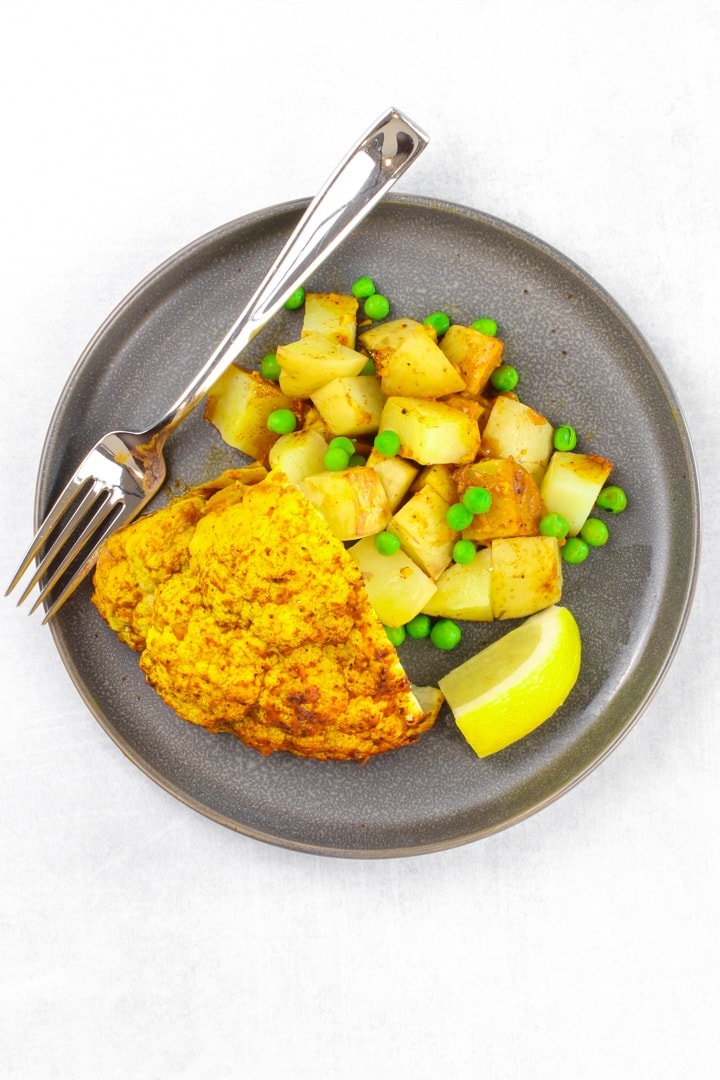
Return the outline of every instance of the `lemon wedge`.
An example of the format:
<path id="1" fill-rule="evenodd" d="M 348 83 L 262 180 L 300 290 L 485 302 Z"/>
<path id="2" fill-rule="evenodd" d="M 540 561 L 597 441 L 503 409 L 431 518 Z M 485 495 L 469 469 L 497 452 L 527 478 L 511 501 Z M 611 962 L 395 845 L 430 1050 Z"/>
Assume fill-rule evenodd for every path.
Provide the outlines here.
<path id="1" fill-rule="evenodd" d="M 580 670 L 581 650 L 580 632 L 574 616 L 567 608 L 554 605 L 534 615 L 439 680 L 439 685 L 452 711 L 459 730 L 480 757 L 490 756 L 524 737 L 553 715 L 566 699 L 575 684 Z"/>

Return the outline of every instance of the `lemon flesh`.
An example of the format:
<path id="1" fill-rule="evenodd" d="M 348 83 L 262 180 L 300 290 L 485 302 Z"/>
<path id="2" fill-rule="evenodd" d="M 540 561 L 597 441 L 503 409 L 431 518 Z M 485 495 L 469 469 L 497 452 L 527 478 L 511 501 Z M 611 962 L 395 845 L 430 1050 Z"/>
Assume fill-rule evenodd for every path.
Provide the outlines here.
<path id="1" fill-rule="evenodd" d="M 453 713 L 457 726 L 469 744 L 480 757 L 492 755 L 527 735 L 554 714 L 566 699 L 578 679 L 581 657 L 581 638 L 575 618 L 567 608 L 553 605 L 531 617 L 442 678 L 439 685 Z"/>

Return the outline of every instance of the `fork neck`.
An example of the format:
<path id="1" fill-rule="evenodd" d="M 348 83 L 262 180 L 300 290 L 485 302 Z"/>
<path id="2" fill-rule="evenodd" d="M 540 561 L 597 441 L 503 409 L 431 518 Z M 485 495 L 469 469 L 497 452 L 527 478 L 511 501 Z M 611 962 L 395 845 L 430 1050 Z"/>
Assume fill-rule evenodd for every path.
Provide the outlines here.
<path id="1" fill-rule="evenodd" d="M 180 396 L 164 415 L 147 432 L 154 446 L 161 449 L 172 432 L 186 417 L 207 393 L 220 375 L 240 354 L 249 342 L 262 327 L 269 317 L 265 312 L 257 307 L 254 296 L 239 318 Z"/>

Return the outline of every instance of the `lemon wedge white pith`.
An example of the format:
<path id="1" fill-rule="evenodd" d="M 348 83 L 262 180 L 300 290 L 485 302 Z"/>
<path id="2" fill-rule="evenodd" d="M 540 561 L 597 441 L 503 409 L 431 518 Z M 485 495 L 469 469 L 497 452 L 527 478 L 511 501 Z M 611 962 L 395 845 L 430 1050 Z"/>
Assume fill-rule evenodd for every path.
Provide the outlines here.
<path id="1" fill-rule="evenodd" d="M 554 605 L 531 617 L 442 678 L 439 685 L 453 713 L 458 728 L 478 755 L 484 757 L 496 753 L 528 734 L 545 721 L 562 705 L 575 684 L 580 670 L 581 644 L 579 629 L 572 613 L 565 607 Z"/>

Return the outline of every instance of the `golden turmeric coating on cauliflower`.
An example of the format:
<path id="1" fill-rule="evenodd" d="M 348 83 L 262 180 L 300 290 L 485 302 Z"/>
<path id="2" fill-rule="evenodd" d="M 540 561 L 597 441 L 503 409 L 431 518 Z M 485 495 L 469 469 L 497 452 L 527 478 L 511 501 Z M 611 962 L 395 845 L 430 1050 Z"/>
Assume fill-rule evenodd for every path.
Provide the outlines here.
<path id="1" fill-rule="evenodd" d="M 265 755 L 281 749 L 306 758 L 362 760 L 412 742 L 434 722 L 439 703 L 424 713 L 383 627 L 371 607 L 359 568 L 304 496 L 280 473 L 272 472 L 258 482 L 244 483 L 237 473 L 228 474 L 132 524 L 113 537 L 100 558 L 95 575 L 94 604 L 121 639 L 140 651 L 140 666 L 150 684 L 181 717 L 214 732 L 230 732 Z"/>
<path id="2" fill-rule="evenodd" d="M 156 587 L 186 566 L 189 555 L 189 543 L 198 522 L 207 509 L 220 506 L 222 500 L 242 498 L 243 485 L 259 482 L 268 473 L 264 467 L 256 465 L 227 471 L 215 480 L 195 488 L 176 498 L 160 511 L 144 515 L 130 526 L 111 536 L 104 548 L 95 571 L 93 601 L 103 617 L 123 642 L 138 650 L 142 650 L 152 616 Z"/>

